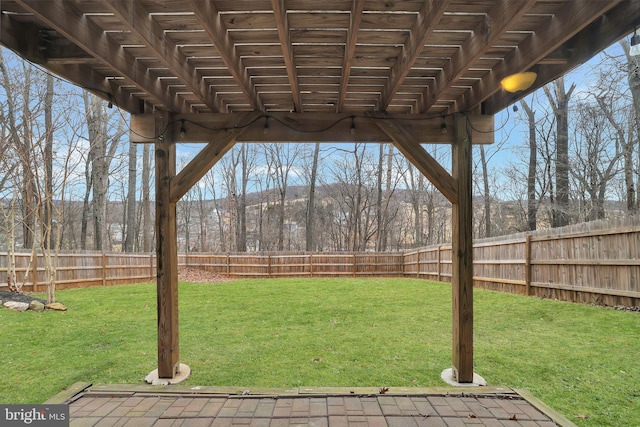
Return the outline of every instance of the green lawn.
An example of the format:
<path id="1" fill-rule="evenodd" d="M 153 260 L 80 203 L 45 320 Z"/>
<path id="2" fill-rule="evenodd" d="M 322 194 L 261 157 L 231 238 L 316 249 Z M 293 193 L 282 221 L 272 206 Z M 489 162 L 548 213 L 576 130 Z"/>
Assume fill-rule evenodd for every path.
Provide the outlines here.
<path id="1" fill-rule="evenodd" d="M 331 386 L 441 386 L 440 373 L 451 364 L 451 302 L 449 285 L 411 279 L 276 279 L 268 280 L 244 280 L 211 285 L 180 283 L 180 325 L 181 361 L 193 368 L 192 378 L 185 384 L 252 387 Z M 580 426 L 640 426 L 640 314 L 476 290 L 475 295 L 475 370 L 493 385 L 525 388 Z M 0 403 L 40 403 L 78 380 L 99 383 L 139 383 L 156 365 L 155 285 L 132 285 L 126 286 L 57 291 L 57 298 L 69 306 L 69 312 L 19 313 L 0 309 Z"/>

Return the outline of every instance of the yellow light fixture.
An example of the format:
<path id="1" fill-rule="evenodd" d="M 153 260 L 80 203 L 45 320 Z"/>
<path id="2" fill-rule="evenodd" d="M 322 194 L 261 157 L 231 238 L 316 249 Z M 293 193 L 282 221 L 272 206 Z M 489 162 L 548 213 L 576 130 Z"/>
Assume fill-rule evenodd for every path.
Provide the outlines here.
<path id="1" fill-rule="evenodd" d="M 533 72 L 524 72 L 513 74 L 502 79 L 500 83 L 503 90 L 508 91 L 506 92 L 514 93 L 525 90 L 531 87 L 535 81 L 537 77 L 537 73 Z"/>

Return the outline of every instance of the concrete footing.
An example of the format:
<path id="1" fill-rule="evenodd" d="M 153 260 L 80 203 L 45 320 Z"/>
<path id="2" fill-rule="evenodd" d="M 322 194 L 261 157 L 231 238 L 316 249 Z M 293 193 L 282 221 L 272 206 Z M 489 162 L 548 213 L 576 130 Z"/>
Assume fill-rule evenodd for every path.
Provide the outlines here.
<path id="1" fill-rule="evenodd" d="M 178 371 L 176 375 L 172 378 L 159 378 L 158 373 L 158 369 L 154 370 L 145 377 L 145 381 L 149 384 L 154 385 L 165 385 L 178 384 L 186 380 L 190 377 L 191 371 L 190 367 L 188 365 L 180 363 Z"/>
<path id="2" fill-rule="evenodd" d="M 473 383 L 461 383 L 457 381 L 454 375 L 453 368 L 448 368 L 441 373 L 441 377 L 443 381 L 452 386 L 467 387 L 482 386 L 486 386 L 487 384 L 486 380 L 482 377 L 475 373 L 473 375 Z"/>

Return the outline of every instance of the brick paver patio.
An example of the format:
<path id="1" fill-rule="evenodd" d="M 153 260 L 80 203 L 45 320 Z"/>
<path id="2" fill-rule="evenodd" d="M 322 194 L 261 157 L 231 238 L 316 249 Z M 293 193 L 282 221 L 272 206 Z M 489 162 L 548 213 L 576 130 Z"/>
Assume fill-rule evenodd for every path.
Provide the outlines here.
<path id="1" fill-rule="evenodd" d="M 371 389 L 323 389 L 303 388 L 299 389 L 233 390 L 226 388 L 204 387 L 102 385 L 76 384 L 67 391 L 49 400 L 48 403 L 70 403 L 71 426 L 125 427 L 192 427 L 237 426 L 265 427 L 288 426 L 350 427 L 383 426 L 460 426 L 531 427 L 574 426 L 571 422 L 522 390 L 488 387 L 469 389 L 391 389 L 387 391 Z"/>

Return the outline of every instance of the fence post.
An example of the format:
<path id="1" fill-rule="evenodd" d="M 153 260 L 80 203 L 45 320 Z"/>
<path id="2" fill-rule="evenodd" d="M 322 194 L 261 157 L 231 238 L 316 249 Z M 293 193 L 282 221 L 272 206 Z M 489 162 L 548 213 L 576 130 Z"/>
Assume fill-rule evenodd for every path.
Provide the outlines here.
<path id="1" fill-rule="evenodd" d="M 102 258 L 102 286 L 106 286 L 107 272 L 106 274 L 107 264 L 107 257 L 106 253 L 103 252 L 102 255 L 101 260 Z"/>
<path id="2" fill-rule="evenodd" d="M 353 257 L 353 275 L 354 279 L 356 277 L 357 269 L 357 264 L 356 255 L 354 252 Z"/>
<path id="3" fill-rule="evenodd" d="M 152 281 L 154 280 L 154 276 L 153 272 L 154 266 L 154 262 L 153 257 L 151 253 L 149 253 L 149 280 Z"/>
<path id="4" fill-rule="evenodd" d="M 228 277 L 230 274 L 230 255 L 231 254 L 227 253 L 226 258 L 226 273 Z"/>
<path id="5" fill-rule="evenodd" d="M 313 277 L 313 253 L 310 253 L 309 256 L 310 275 L 310 277 Z"/>
<path id="6" fill-rule="evenodd" d="M 270 279 L 272 275 L 271 260 L 271 255 L 269 252 L 268 257 L 268 271 L 268 276 Z"/>
<path id="7" fill-rule="evenodd" d="M 525 291 L 527 296 L 530 296 L 531 286 L 531 234 L 527 233 L 525 237 Z"/>
<path id="8" fill-rule="evenodd" d="M 38 265 L 38 257 L 37 252 L 36 254 L 34 250 L 34 255 L 32 265 L 31 274 L 30 272 L 31 278 L 32 288 L 33 292 L 38 292 L 38 279 L 37 275 Z"/>
<path id="9" fill-rule="evenodd" d="M 437 266 L 436 264 L 437 270 L 437 281 L 441 282 L 441 248 L 440 244 L 437 248 Z"/>

